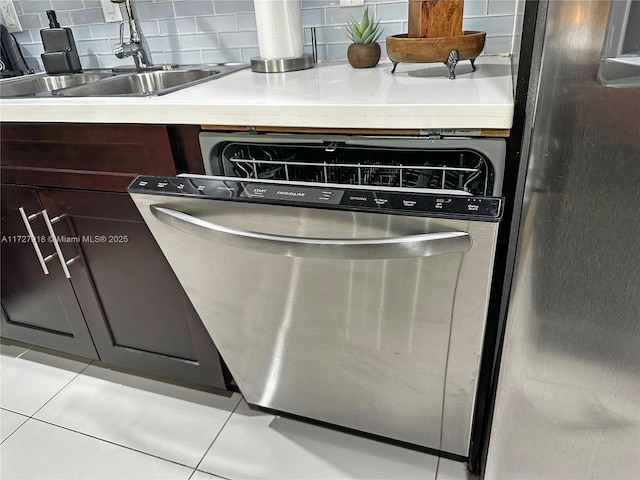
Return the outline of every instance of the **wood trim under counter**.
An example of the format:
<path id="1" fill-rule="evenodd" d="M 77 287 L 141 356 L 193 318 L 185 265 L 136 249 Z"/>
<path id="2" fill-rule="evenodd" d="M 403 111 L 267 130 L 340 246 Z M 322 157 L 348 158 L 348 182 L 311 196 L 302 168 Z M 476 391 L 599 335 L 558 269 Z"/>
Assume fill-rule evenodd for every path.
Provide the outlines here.
<path id="1" fill-rule="evenodd" d="M 295 127 L 259 126 L 255 127 L 236 125 L 201 125 L 202 131 L 222 131 L 245 132 L 249 131 L 260 133 L 296 133 L 319 134 L 371 135 L 410 136 L 426 136 L 427 132 L 435 129 L 374 129 L 352 128 L 329 128 Z M 455 130 L 462 132 L 470 131 L 477 134 L 467 136 L 506 138 L 510 136 L 510 129 L 441 129 L 446 131 Z"/>
<path id="2" fill-rule="evenodd" d="M 3 123 L 0 132 L 0 145 L 2 152 L 0 167 L 4 183 L 125 192 L 128 184 L 140 173 L 164 175 L 176 175 L 176 170 L 169 135 L 165 125 L 28 123 Z"/>

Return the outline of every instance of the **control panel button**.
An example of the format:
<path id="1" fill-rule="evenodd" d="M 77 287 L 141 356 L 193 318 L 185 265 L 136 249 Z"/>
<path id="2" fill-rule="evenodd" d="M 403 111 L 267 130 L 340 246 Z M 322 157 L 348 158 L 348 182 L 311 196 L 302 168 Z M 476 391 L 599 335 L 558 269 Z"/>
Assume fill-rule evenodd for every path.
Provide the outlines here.
<path id="1" fill-rule="evenodd" d="M 194 180 L 194 184 L 199 194 L 212 198 L 230 198 L 239 197 L 243 191 L 242 186 L 236 182 L 227 182 L 216 180 L 203 179 L 201 180 Z"/>
<path id="2" fill-rule="evenodd" d="M 462 196 L 464 197 L 452 196 L 447 197 L 431 196 L 426 198 L 426 210 L 429 212 L 445 214 L 486 216 L 495 218 L 499 216 L 501 202 L 500 198 Z"/>
<path id="3" fill-rule="evenodd" d="M 392 208 L 397 210 L 414 211 L 424 211 L 425 207 L 425 197 L 420 195 L 406 194 L 401 194 L 392 194 L 391 199 L 391 204 Z"/>
<path id="4" fill-rule="evenodd" d="M 356 190 L 346 190 L 341 205 L 364 208 L 373 209 L 390 208 L 390 195 L 386 192 L 379 192 Z"/>
<path id="5" fill-rule="evenodd" d="M 177 178 L 170 178 L 171 185 L 171 189 L 173 193 L 191 194 L 197 194 L 196 188 L 189 179 Z"/>

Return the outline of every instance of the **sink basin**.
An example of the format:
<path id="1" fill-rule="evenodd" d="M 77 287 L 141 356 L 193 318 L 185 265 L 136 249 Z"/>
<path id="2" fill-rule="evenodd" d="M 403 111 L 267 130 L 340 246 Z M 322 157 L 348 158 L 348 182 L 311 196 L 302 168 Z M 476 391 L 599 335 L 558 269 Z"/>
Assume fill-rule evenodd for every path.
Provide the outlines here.
<path id="1" fill-rule="evenodd" d="M 65 96 L 72 97 L 119 96 L 131 96 L 138 97 L 163 95 L 222 76 L 247 67 L 243 64 L 220 64 L 218 65 L 202 65 L 184 66 L 171 69 L 164 69 L 160 66 L 148 71 L 126 72 L 106 70 L 74 74 L 56 75 L 37 74 L 21 77 L 0 82 L 0 98 L 11 98 L 33 96 L 40 98 Z"/>
<path id="2" fill-rule="evenodd" d="M 97 82 L 58 92 L 62 96 L 125 96 L 130 95 L 139 96 L 160 95 L 168 93 L 184 87 L 192 85 L 219 75 L 222 71 L 214 69 L 196 69 L 192 70 L 175 70 L 146 72 L 117 76 L 101 82 Z"/>
<path id="3" fill-rule="evenodd" d="M 0 82 L 0 97 L 9 97 L 32 96 L 37 94 L 54 92 L 58 90 L 81 85 L 111 77 L 115 74 L 109 71 L 101 73 L 86 73 L 55 75 L 51 76 L 39 74 L 14 78 Z"/>

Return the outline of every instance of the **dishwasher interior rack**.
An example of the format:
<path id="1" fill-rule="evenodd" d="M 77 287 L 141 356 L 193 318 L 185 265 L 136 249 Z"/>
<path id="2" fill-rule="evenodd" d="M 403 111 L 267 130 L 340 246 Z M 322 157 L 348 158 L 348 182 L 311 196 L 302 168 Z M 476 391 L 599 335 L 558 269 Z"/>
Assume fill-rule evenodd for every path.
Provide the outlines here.
<path id="1" fill-rule="evenodd" d="M 212 137 L 205 132 L 201 137 L 206 172 L 211 175 L 290 182 L 375 186 L 395 188 L 424 189 L 471 195 L 496 195 L 500 193 L 504 154 L 494 152 L 496 146 L 504 147 L 504 141 L 493 139 L 465 139 L 443 140 L 361 137 L 325 138 L 267 135 L 262 136 L 237 134 L 228 138 Z M 499 158 L 497 167 L 493 158 Z"/>

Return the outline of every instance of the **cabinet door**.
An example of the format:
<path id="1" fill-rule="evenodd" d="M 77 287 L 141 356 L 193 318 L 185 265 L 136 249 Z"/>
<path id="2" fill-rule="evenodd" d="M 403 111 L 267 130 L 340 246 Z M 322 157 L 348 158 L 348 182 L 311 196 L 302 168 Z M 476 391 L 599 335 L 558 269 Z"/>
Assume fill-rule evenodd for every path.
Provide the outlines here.
<path id="1" fill-rule="evenodd" d="M 56 234 L 76 237 L 88 267 L 88 277 L 84 277 L 81 269 L 76 276 L 72 271 L 72 280 L 101 359 L 105 362 L 189 382 L 224 388 L 225 384 L 218 352 L 165 258 L 128 194 L 50 189 L 40 189 L 40 198 L 46 208 L 58 215 L 65 214 L 65 221 L 56 225 Z M 71 243 L 62 247 L 75 245 Z"/>
<path id="2" fill-rule="evenodd" d="M 53 256 L 46 264 L 47 275 L 30 240 L 26 225 L 19 209 L 22 208 L 27 216 L 42 211 L 36 190 L 28 187 L 1 185 L 1 268 L 0 297 L 2 305 L 1 336 L 96 359 L 97 354 L 71 283 L 65 276 L 58 258 Z M 44 258 L 56 252 L 43 218 L 41 214 L 28 222 L 37 239 L 36 243 Z M 77 250 L 67 249 L 71 259 L 78 254 Z"/>

